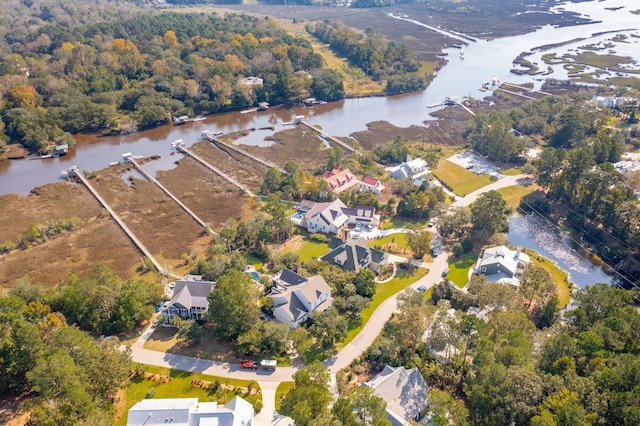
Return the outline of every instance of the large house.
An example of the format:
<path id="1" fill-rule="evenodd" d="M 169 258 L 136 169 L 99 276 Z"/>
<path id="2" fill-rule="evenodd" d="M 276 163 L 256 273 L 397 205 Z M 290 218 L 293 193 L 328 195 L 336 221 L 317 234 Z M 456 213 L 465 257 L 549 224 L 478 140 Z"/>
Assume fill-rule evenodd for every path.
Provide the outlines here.
<path id="1" fill-rule="evenodd" d="M 214 288 L 215 282 L 203 280 L 201 276 L 188 275 L 182 280 L 176 280 L 172 297 L 168 305 L 163 309 L 162 313 L 165 324 L 170 324 L 172 319 L 177 316 L 183 319 L 201 320 L 203 315 L 207 311 L 209 304 L 208 297 Z"/>
<path id="2" fill-rule="evenodd" d="M 127 420 L 127 426 L 164 426 L 169 424 L 173 426 L 249 426 L 253 425 L 254 410 L 252 405 L 241 397 L 237 396 L 224 406 L 220 406 L 215 402 L 198 402 L 197 398 L 146 399 L 139 402 L 129 409 Z"/>
<path id="3" fill-rule="evenodd" d="M 335 193 L 339 193 L 359 183 L 359 180 L 351 173 L 349 169 L 342 170 L 338 168 L 329 171 L 325 171 L 322 176 L 329 186 L 331 190 Z"/>
<path id="4" fill-rule="evenodd" d="M 358 206 L 354 208 L 349 208 L 339 199 L 329 202 L 317 203 L 306 200 L 301 201 L 295 214 L 291 217 L 291 221 L 296 225 L 306 228 L 310 233 L 338 234 L 345 226 L 354 224 L 369 225 L 375 228 L 380 224 L 380 216 L 375 214 L 375 208 L 366 206 Z"/>
<path id="5" fill-rule="evenodd" d="M 426 179 L 430 172 L 429 168 L 426 161 L 420 158 L 412 159 L 408 158 L 406 162 L 401 163 L 400 165 L 386 168 L 387 171 L 391 177 L 398 179 L 410 178 L 415 185 L 421 185 Z"/>
<path id="6" fill-rule="evenodd" d="M 387 264 L 388 260 L 387 254 L 377 249 L 369 248 L 366 239 L 362 238 L 358 239 L 343 240 L 334 237 L 329 243 L 329 252 L 321 257 L 320 260 L 335 264 L 345 270 L 357 272 L 362 268 L 367 268 L 372 270 L 377 273 Z"/>
<path id="7" fill-rule="evenodd" d="M 522 252 L 519 248 L 514 251 L 505 246 L 498 246 L 485 249 L 483 254 L 479 258 L 473 273 L 485 275 L 488 282 L 503 282 L 517 286 L 526 266 L 530 263 L 530 259 L 528 255 Z"/>
<path id="8" fill-rule="evenodd" d="M 363 385 L 373 389 L 373 393 L 377 396 L 385 400 L 386 404 L 387 417 L 393 426 L 402 426 L 409 425 L 411 421 L 418 421 L 425 415 L 429 405 L 427 394 L 429 389 L 418 369 L 414 368 L 407 371 L 404 367 L 392 367 L 387 365 L 379 375 Z"/>
<path id="9" fill-rule="evenodd" d="M 378 195 L 383 192 L 385 188 L 380 180 L 371 176 L 366 176 L 361 182 L 361 191 L 363 192 L 367 191 L 371 191 Z"/>
<path id="10" fill-rule="evenodd" d="M 272 300 L 273 304 L 272 312 L 274 317 L 277 322 L 288 324 L 291 329 L 295 328 L 312 316 L 314 311 L 322 311 L 328 309 L 331 305 L 331 289 L 322 276 L 317 275 L 309 278 L 306 278 L 288 269 L 284 269 L 274 277 L 271 292 L 268 297 Z"/>

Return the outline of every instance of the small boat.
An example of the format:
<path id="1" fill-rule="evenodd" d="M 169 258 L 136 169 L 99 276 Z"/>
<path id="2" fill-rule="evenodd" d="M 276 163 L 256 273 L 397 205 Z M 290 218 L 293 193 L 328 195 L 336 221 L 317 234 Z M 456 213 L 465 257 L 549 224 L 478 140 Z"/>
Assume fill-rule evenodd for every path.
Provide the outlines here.
<path id="1" fill-rule="evenodd" d="M 195 122 L 200 122 L 205 120 L 207 118 L 205 117 L 197 117 L 192 120 Z"/>
<path id="2" fill-rule="evenodd" d="M 110 161 L 109 166 L 118 166 L 116 165 L 121 164 L 117 161 L 113 161 L 115 162 L 111 162 Z"/>

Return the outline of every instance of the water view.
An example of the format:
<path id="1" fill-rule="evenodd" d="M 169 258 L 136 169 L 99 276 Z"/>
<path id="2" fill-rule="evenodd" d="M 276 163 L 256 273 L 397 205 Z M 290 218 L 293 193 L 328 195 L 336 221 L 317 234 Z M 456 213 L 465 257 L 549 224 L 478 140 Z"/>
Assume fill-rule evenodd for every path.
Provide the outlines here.
<path id="1" fill-rule="evenodd" d="M 512 74 L 513 60 L 521 53 L 554 43 L 563 45 L 549 50 L 539 51 L 526 58 L 544 70 L 548 66 L 541 61 L 542 54 L 554 52 L 560 56 L 564 53 L 579 50 L 591 44 L 606 47 L 606 52 L 634 57 L 634 69 L 640 60 L 640 37 L 638 16 L 630 12 L 636 4 L 634 0 L 607 0 L 566 4 L 554 7 L 579 12 L 598 21 L 588 25 L 558 28 L 547 26 L 529 34 L 486 41 L 472 41 L 464 47 L 465 59 L 453 58 L 442 68 L 427 89 L 422 92 L 391 97 L 356 98 L 312 107 L 274 108 L 261 112 L 243 114 L 238 112 L 214 115 L 201 122 L 176 126 L 168 125 L 127 136 L 103 137 L 96 135 L 76 135 L 78 145 L 67 156 L 55 159 L 12 161 L 0 162 L 0 195 L 9 193 L 28 194 L 32 188 L 59 180 L 61 169 L 76 165 L 83 169 L 100 169 L 121 158 L 121 153 L 130 152 L 139 155 L 159 154 L 162 158 L 147 165 L 150 171 L 171 168 L 176 158 L 170 156 L 171 149 L 170 142 L 182 138 L 188 146 L 197 141 L 202 130 L 209 129 L 226 133 L 245 129 L 275 126 L 275 132 L 287 128 L 282 123 L 290 120 L 293 115 L 306 115 L 311 123 L 321 125 L 328 133 L 338 136 L 346 136 L 365 129 L 368 122 L 385 120 L 402 127 L 423 124 L 425 120 L 430 120 L 428 104 L 439 103 L 447 96 L 480 98 L 486 94 L 478 90 L 483 82 L 495 78 L 516 83 L 533 82 L 539 86 L 544 77 Z M 257 130 L 238 140 L 238 144 L 264 145 L 264 139 L 271 131 Z M 565 79 L 568 73 L 561 64 L 554 66 L 549 77 Z M 398 25 L 422 25 L 415 22 L 400 21 Z M 613 40 L 617 33 L 628 37 Z M 452 33 L 452 37 L 460 38 L 457 34 Z"/>
<path id="2" fill-rule="evenodd" d="M 569 280 L 578 287 L 582 288 L 599 283 L 612 284 L 613 276 L 606 273 L 601 266 L 594 264 L 584 253 L 579 245 L 566 234 L 561 232 L 543 218 L 536 214 L 522 216 L 520 215 L 512 216 L 509 220 L 509 230 L 507 239 L 512 245 L 532 249 L 536 251 L 543 256 L 555 261 L 561 269 L 569 273 Z"/>

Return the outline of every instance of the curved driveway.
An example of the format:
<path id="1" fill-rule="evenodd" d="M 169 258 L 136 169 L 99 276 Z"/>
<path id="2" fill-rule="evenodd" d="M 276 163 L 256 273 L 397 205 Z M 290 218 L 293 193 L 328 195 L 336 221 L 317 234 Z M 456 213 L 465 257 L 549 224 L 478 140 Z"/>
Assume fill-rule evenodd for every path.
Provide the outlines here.
<path id="1" fill-rule="evenodd" d="M 150 350 L 143 348 L 144 343 L 154 330 L 152 325 L 131 348 L 133 361 L 145 364 L 223 377 L 257 381 L 262 391 L 264 408 L 255 418 L 256 426 L 287 423 L 286 419 L 275 412 L 275 390 L 280 382 L 291 381 L 297 367 L 279 367 L 274 371 L 240 369 L 238 365 Z M 386 323 L 397 308 L 397 293 L 386 300 L 377 308 L 358 335 L 335 355 L 324 362 L 334 374 L 350 364 L 355 358 L 360 356 L 373 342 L 380 333 Z M 459 207 L 468 206 L 482 193 L 523 183 L 529 178 L 526 174 L 507 177 L 484 187 L 456 201 L 452 206 Z M 447 266 L 448 253 L 442 253 L 431 263 L 424 263 L 423 266 L 429 269 L 429 273 L 412 284 L 410 288 L 416 289 L 423 284 L 429 288 L 441 280 L 441 274 Z"/>

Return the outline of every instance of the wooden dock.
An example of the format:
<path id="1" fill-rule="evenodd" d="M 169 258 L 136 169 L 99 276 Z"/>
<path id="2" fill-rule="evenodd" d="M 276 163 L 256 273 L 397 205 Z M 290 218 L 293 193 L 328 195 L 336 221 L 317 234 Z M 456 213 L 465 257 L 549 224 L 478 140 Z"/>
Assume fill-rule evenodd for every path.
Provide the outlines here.
<path id="1" fill-rule="evenodd" d="M 274 167 L 278 169 L 283 173 L 286 171 L 274 164 L 256 157 L 249 153 L 223 141 L 214 136 L 211 132 L 206 132 L 205 130 L 202 134 L 204 138 L 214 144 L 221 149 L 229 149 L 240 154 L 245 156 L 251 159 L 268 168 Z"/>
<path id="2" fill-rule="evenodd" d="M 455 101 L 455 103 L 461 107 L 473 116 L 477 115 L 470 109 L 464 105 L 459 101 Z"/>
<path id="3" fill-rule="evenodd" d="M 512 83 L 505 82 L 501 84 L 508 86 L 513 87 L 533 93 L 538 93 L 551 96 L 553 94 L 539 90 L 532 89 L 525 86 L 523 86 L 513 83 Z"/>
<path id="4" fill-rule="evenodd" d="M 341 146 L 347 150 L 352 152 L 356 154 L 361 154 L 351 146 L 340 140 L 332 136 L 313 126 L 301 118 L 298 122 L 303 125 L 316 132 L 322 137 L 327 140 Z"/>
<path id="5" fill-rule="evenodd" d="M 506 93 L 521 97 L 530 100 L 535 100 L 536 98 L 519 93 L 505 89 L 501 88 L 503 87 L 499 87 L 494 90 L 498 91 L 502 91 Z"/>
<path id="6" fill-rule="evenodd" d="M 131 156 L 126 159 L 132 164 L 134 168 L 138 171 L 146 178 L 151 182 L 158 186 L 162 191 L 174 201 L 202 227 L 212 234 L 217 234 L 210 226 L 200 218 L 165 187 L 156 179 L 150 174 L 139 164 Z"/>
<path id="7" fill-rule="evenodd" d="M 135 235 L 131 230 L 115 212 L 110 206 L 99 194 L 88 181 L 81 171 L 77 167 L 73 167 L 68 171 L 69 175 L 76 176 L 87 188 L 104 208 L 108 211 L 111 216 L 140 251 L 149 259 L 160 274 L 178 279 L 181 279 L 182 277 L 171 272 L 160 264 L 146 247 Z"/>
<path id="8" fill-rule="evenodd" d="M 250 196 L 255 197 L 255 195 L 244 186 L 228 175 L 215 167 L 197 155 L 186 148 L 181 144 L 176 144 L 176 149 L 186 155 L 190 156 L 207 168 L 220 176 L 232 184 L 236 186 L 246 193 Z"/>

